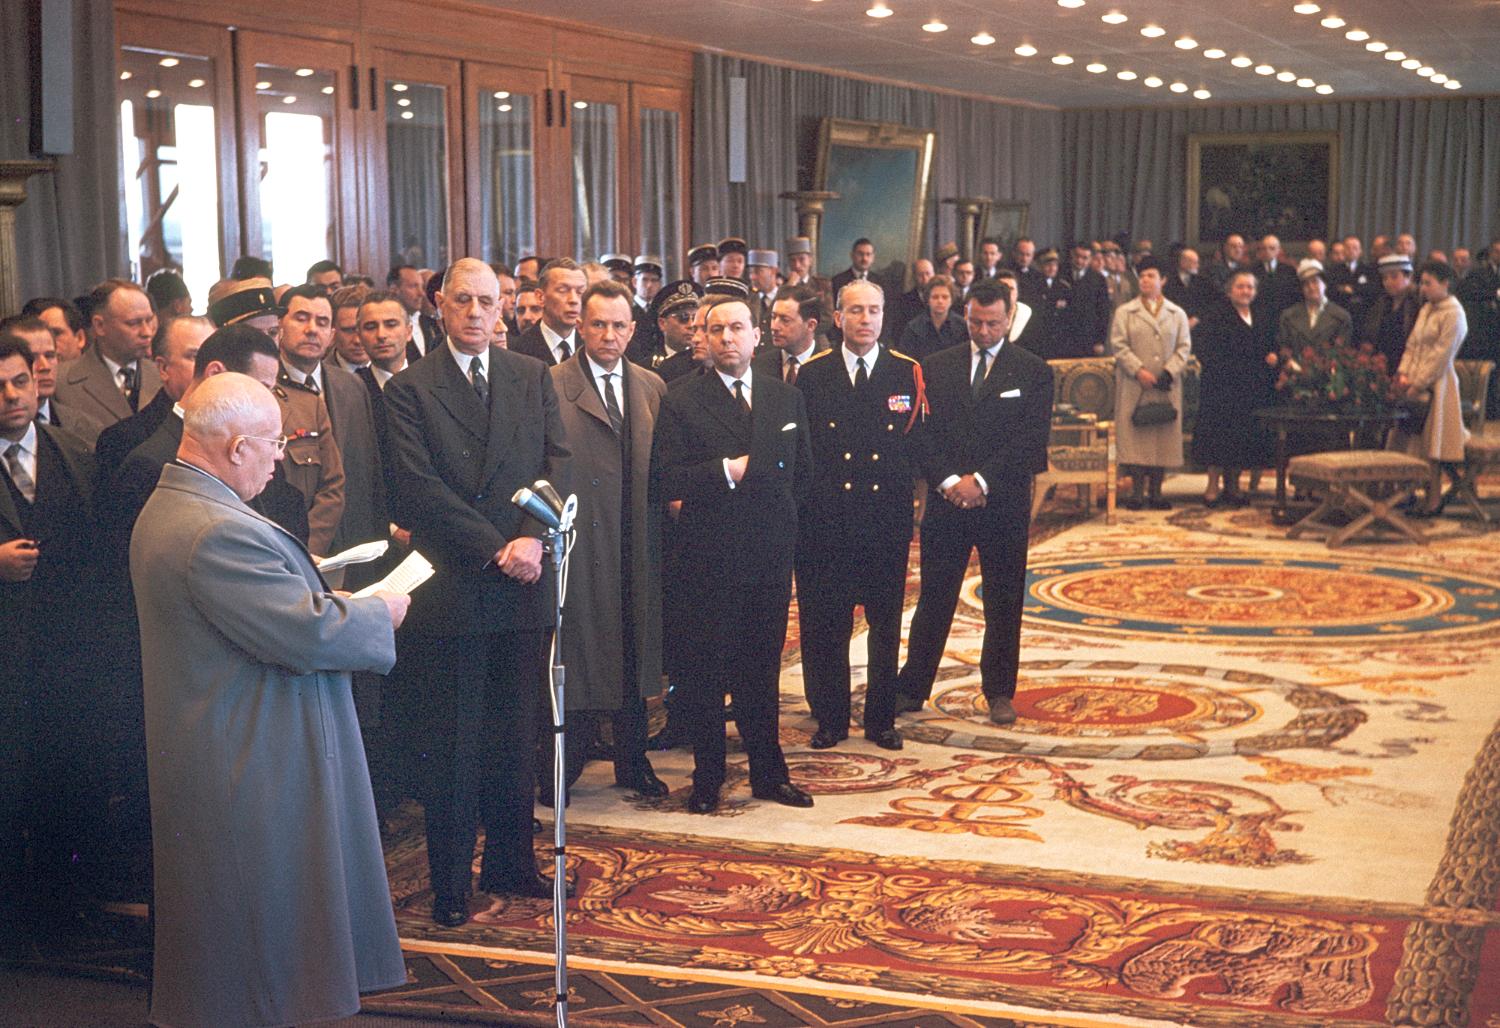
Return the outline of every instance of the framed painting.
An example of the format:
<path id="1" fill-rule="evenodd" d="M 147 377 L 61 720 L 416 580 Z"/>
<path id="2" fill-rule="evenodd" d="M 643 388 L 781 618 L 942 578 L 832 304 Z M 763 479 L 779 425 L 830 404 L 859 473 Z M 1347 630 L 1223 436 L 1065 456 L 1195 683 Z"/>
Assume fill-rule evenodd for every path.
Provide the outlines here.
<path id="1" fill-rule="evenodd" d="M 1002 255 L 1012 254 L 1016 242 L 1027 235 L 1029 219 L 1029 201 L 996 200 L 985 211 L 976 242 L 988 238 L 998 239 Z"/>
<path id="2" fill-rule="evenodd" d="M 856 239 L 869 238 L 876 248 L 875 277 L 893 287 L 908 288 L 912 265 L 918 256 L 925 228 L 935 137 L 934 132 L 890 124 L 826 118 L 821 120 L 815 189 L 837 191 L 841 198 L 828 204 L 821 223 L 818 247 L 819 273 L 831 276 L 848 267 L 850 250 Z"/>
<path id="3" fill-rule="evenodd" d="M 1272 233 L 1285 244 L 1303 244 L 1315 238 L 1329 239 L 1336 213 L 1339 166 L 1339 138 L 1337 133 L 1299 132 L 1191 134 L 1188 138 L 1187 238 L 1198 243 L 1218 243 L 1235 232 L 1250 240 Z"/>

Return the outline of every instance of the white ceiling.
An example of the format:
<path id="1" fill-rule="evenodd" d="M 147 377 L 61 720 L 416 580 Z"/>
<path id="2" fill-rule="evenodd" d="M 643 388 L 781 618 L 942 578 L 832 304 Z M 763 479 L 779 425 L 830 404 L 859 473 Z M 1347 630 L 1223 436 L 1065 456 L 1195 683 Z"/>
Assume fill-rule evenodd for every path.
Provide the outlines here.
<path id="1" fill-rule="evenodd" d="M 1090 0 L 1071 10 L 1049 0 L 620 0 L 548 0 L 544 5 L 513 0 L 488 0 L 497 6 L 796 65 L 1064 108 L 1193 103 L 1191 92 L 1172 93 L 1172 83 L 1210 91 L 1208 102 L 1316 100 L 1315 85 L 1332 86 L 1329 97 L 1465 96 L 1500 92 L 1500 0 L 1318 0 L 1322 10 L 1310 16 L 1293 13 L 1294 0 Z M 1444 89 L 1344 36 L 1356 28 L 1461 83 L 1461 90 Z M 1306 88 L 1230 64 L 1239 55 L 1311 81 Z M 864 14 L 872 4 L 883 4 L 894 13 L 878 20 Z M 1144 38 L 1139 30 L 1150 23 L 1167 30 L 1158 38 Z M 996 38 L 992 46 L 975 45 L 970 39 L 982 30 Z M 1184 35 L 1199 41 L 1196 50 L 1178 49 L 1173 42 Z M 1337 29 L 1322 27 L 1320 20 L 1334 14 L 1348 22 Z M 934 18 L 948 25 L 947 31 L 932 34 L 921 27 Z M 1111 25 L 1100 21 L 1109 11 L 1127 15 L 1126 23 Z M 1036 56 L 1019 57 L 1013 49 L 1024 42 L 1038 48 Z M 1070 66 L 1056 66 L 1050 59 L 1062 53 L 1075 58 Z M 1210 47 L 1227 51 L 1219 60 L 1203 56 Z M 1157 89 L 1143 84 L 1153 74 L 1164 80 Z M 1136 81 L 1119 81 L 1121 70 L 1135 71 Z M 1108 67 L 1098 74 L 1086 70 L 1095 61 Z"/>

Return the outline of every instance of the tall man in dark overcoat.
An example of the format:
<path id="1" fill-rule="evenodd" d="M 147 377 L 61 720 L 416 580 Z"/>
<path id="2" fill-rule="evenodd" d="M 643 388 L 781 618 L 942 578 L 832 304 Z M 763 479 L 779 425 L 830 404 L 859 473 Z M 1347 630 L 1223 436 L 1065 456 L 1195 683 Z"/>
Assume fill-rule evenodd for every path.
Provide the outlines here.
<path id="1" fill-rule="evenodd" d="M 451 928 L 467 920 L 476 825 L 483 821 L 486 836 L 479 888 L 485 891 L 540 897 L 552 895 L 551 883 L 538 874 L 532 852 L 533 736 L 542 689 L 544 634 L 552 622 L 550 583 L 543 576 L 542 526 L 511 504 L 515 490 L 546 478 L 566 493 L 568 453 L 551 377 L 541 361 L 492 346 L 494 326 L 500 315 L 499 282 L 492 270 L 480 260 L 462 259 L 448 268 L 438 299 L 447 340 L 389 381 L 384 391 L 394 463 L 396 521 L 411 532 L 411 547 L 431 561 L 436 573 L 417 593 L 399 645 L 397 675 L 417 709 L 419 752 L 435 922 Z"/>

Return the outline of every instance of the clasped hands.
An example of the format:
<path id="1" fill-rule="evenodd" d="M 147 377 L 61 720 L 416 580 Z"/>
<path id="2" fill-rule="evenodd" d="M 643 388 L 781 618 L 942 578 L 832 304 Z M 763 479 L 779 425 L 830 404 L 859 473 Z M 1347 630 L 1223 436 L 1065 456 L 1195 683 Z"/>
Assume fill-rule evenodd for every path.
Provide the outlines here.
<path id="1" fill-rule="evenodd" d="M 987 499 L 974 474 L 965 475 L 942 491 L 943 498 L 961 509 L 977 509 L 986 505 Z"/>
<path id="2" fill-rule="evenodd" d="M 494 557 L 493 562 L 502 573 L 524 584 L 531 584 L 541 579 L 543 548 L 541 540 L 527 535 L 510 540 Z"/>

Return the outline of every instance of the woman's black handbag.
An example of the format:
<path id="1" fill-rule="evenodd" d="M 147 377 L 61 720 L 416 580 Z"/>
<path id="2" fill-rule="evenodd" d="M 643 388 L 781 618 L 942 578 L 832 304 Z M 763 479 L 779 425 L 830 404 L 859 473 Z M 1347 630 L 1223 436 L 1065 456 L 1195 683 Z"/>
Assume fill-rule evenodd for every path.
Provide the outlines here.
<path id="1" fill-rule="evenodd" d="M 1166 399 L 1147 399 L 1144 393 L 1131 414 L 1131 425 L 1138 427 L 1149 427 L 1174 422 L 1178 413 L 1174 405 Z"/>
<path id="2" fill-rule="evenodd" d="M 1430 399 L 1410 399 L 1402 402 L 1399 408 L 1406 412 L 1406 416 L 1400 423 L 1400 430 L 1409 435 L 1415 435 L 1420 433 L 1424 430 L 1430 413 L 1431 403 Z"/>

